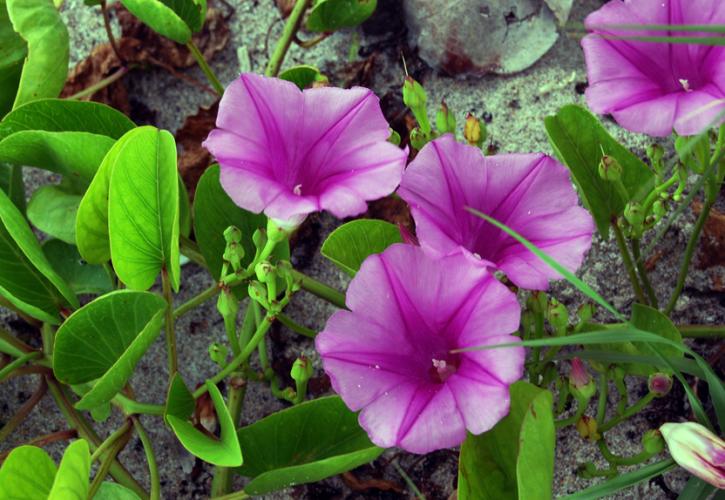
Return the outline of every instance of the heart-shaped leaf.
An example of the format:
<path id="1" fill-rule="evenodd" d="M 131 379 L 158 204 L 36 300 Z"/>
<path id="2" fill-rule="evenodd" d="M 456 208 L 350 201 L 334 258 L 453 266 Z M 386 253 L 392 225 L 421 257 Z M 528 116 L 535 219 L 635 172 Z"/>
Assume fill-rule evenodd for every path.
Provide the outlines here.
<path id="1" fill-rule="evenodd" d="M 13 449 L 0 468 L 0 492 L 13 492 L 15 498 L 26 499 L 47 499 L 52 487 L 57 469 L 55 464 L 45 451 L 35 446 L 24 445 Z"/>
<path id="2" fill-rule="evenodd" d="M 249 495 L 258 495 L 298 484 L 313 482 L 347 471 L 377 458 L 384 451 L 372 444 L 365 432 L 358 424 L 357 415 L 349 410 L 338 396 L 312 400 L 273 414 L 238 430 L 239 439 L 245 452 L 245 463 L 237 472 L 253 478 L 244 489 Z"/>
<path id="3" fill-rule="evenodd" d="M 100 487 L 94 496 L 92 500 L 140 500 L 140 497 L 133 491 L 117 483 L 108 481 L 102 483 Z"/>
<path id="4" fill-rule="evenodd" d="M 345 28 L 358 26 L 372 15 L 377 5 L 377 0 L 319 0 L 315 4 L 307 19 L 307 28 L 309 31 L 322 32 L 330 32 Z"/>
<path id="5" fill-rule="evenodd" d="M 50 236 L 54 237 L 71 244 L 75 243 L 75 221 L 81 196 L 69 193 L 55 185 L 47 185 L 39 188 L 34 192 L 28 205 L 27 216 L 30 222 L 37 228 Z"/>
<path id="6" fill-rule="evenodd" d="M 7 11 L 14 30 L 27 44 L 27 56 L 23 66 L 13 107 L 17 107 L 27 102 L 46 97 L 56 97 L 60 94 L 68 75 L 69 49 L 69 39 L 68 32 L 59 13 L 52 3 L 47 0 L 6 0 Z"/>
<path id="7" fill-rule="evenodd" d="M 175 140 L 170 133 L 151 127 L 140 127 L 129 132 L 115 159 L 115 166 L 110 174 L 108 201 L 108 223 L 111 254 L 116 274 L 129 288 L 145 290 L 152 286 L 163 267 L 168 273 L 172 287 L 178 291 L 180 271 L 179 255 L 179 190 Z"/>
<path id="8" fill-rule="evenodd" d="M 88 496 L 91 459 L 88 443 L 83 439 L 78 439 L 68 446 L 63 456 L 52 487 L 47 500 L 85 500 Z"/>
<path id="9" fill-rule="evenodd" d="M 207 380 L 206 386 L 213 403 L 220 426 L 220 438 L 217 439 L 203 433 L 192 425 L 183 414 L 188 408 L 188 402 L 175 401 L 171 406 L 167 405 L 166 419 L 181 443 L 189 452 L 207 462 L 216 465 L 226 467 L 238 467 L 243 461 L 241 447 L 236 435 L 236 428 L 219 389 Z M 188 399 L 183 396 L 184 390 L 178 386 L 180 379 L 177 380 L 175 389 L 173 383 L 171 388 L 174 392 L 170 393 L 174 398 L 181 396 L 182 399 Z M 168 412 L 169 409 L 180 412 L 178 416 Z"/>
<path id="10" fill-rule="evenodd" d="M 66 384 L 79 384 L 98 379 L 93 387 L 75 406 L 80 409 L 91 409 L 112 399 L 130 377 L 137 363 L 159 334 L 167 303 L 159 296 L 152 293 L 127 290 L 119 290 L 100 297 L 81 308 L 69 317 L 57 331 L 53 359 L 53 369 L 57 378 Z"/>
<path id="11" fill-rule="evenodd" d="M 341 269 L 352 276 L 356 274 L 364 260 L 372 254 L 383 252 L 386 248 L 393 244 L 402 242 L 400 231 L 396 226 L 385 221 L 369 219 L 359 219 L 344 224 L 331 233 L 322 246 L 321 253 Z"/>
<path id="12" fill-rule="evenodd" d="M 53 132 L 86 132 L 92 134 L 107 136 L 117 140 L 136 125 L 120 111 L 106 105 L 94 102 L 76 101 L 60 99 L 41 99 L 17 107 L 0 121 L 0 140 L 16 132 L 30 130 Z"/>
<path id="13" fill-rule="evenodd" d="M 195 406 L 195 401 L 193 396 L 183 381 L 180 375 L 177 372 L 172 379 L 168 389 L 165 411 L 165 416 L 172 415 L 180 419 L 185 420 L 189 418 L 194 410 Z"/>
<path id="14" fill-rule="evenodd" d="M 492 429 L 478 436 L 469 435 L 461 447 L 458 478 L 458 498 L 465 500 L 516 498 L 527 500 L 539 499 L 546 500 L 552 498 L 552 487 L 554 464 L 555 433 L 552 406 L 553 399 L 551 393 L 526 382 L 519 382 L 511 386 L 511 406 L 509 414 Z"/>
<path id="15" fill-rule="evenodd" d="M 27 46 L 25 42 L 14 30 L 10 21 L 7 10 L 5 0 L 0 0 L 0 117 L 4 116 L 12 107 L 16 94 L 24 61 L 27 54 Z"/>
<path id="16" fill-rule="evenodd" d="M 159 34 L 181 44 L 185 44 L 190 41 L 192 32 L 188 23 L 181 17 L 180 13 L 189 16 L 191 9 L 190 5 L 195 5 L 192 0 L 121 0 L 122 4 L 133 14 Z M 201 15 L 197 5 L 197 17 Z M 197 26 L 198 18 L 195 24 L 191 18 L 193 26 Z"/>
<path id="17" fill-rule="evenodd" d="M 280 73 L 279 78 L 294 83 L 302 90 L 311 86 L 315 82 L 322 77 L 319 70 L 316 67 L 308 65 L 299 65 L 288 69 Z"/>
<path id="18" fill-rule="evenodd" d="M 550 143 L 559 158 L 571 171 L 583 202 L 594 218 L 601 237 L 608 238 L 612 217 L 621 215 L 627 202 L 631 200 L 641 201 L 653 187 L 654 175 L 642 161 L 612 138 L 593 114 L 578 105 L 567 105 L 560 109 L 558 113 L 545 119 L 545 124 Z M 599 176 L 598 167 L 603 153 L 615 158 L 623 168 L 621 180 L 630 199 L 625 200 L 616 188 L 615 183 L 603 179 Z"/>
<path id="19" fill-rule="evenodd" d="M 0 264 L 0 295 L 20 310 L 38 319 L 54 324 L 59 323 L 59 309 L 68 305 L 74 308 L 78 307 L 77 298 L 66 282 L 55 272 L 45 256 L 33 232 L 20 212 L 4 192 L 0 190 Z"/>
<path id="20" fill-rule="evenodd" d="M 213 165 L 206 170 L 200 179 L 195 192 L 193 211 L 194 215 L 194 232 L 202 254 L 213 277 L 219 279 L 223 262 L 222 257 L 226 245 L 223 234 L 228 227 L 233 225 L 240 229 L 242 236 L 242 243 L 245 253 L 242 263 L 245 267 L 251 262 L 255 254 L 255 248 L 251 238 L 255 230 L 266 228 L 266 217 L 260 214 L 253 214 L 242 209 L 233 202 L 222 188 L 219 179 L 219 165 Z M 286 242 L 277 246 L 274 255 L 279 259 L 289 259 L 289 247 Z"/>
<path id="21" fill-rule="evenodd" d="M 106 268 L 100 265 L 90 264 L 84 261 L 75 246 L 56 239 L 51 239 L 43 243 L 42 249 L 51 265 L 68 284 L 76 294 L 103 294 L 113 290 L 113 281 Z"/>

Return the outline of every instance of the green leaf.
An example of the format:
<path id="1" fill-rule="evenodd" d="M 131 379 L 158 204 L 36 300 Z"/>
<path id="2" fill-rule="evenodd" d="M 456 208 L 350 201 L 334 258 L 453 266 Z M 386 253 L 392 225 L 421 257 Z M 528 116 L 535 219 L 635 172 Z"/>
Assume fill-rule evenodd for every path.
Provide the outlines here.
<path id="1" fill-rule="evenodd" d="M 369 219 L 359 219 L 344 224 L 331 233 L 322 246 L 321 253 L 349 275 L 354 276 L 365 259 L 372 254 L 383 252 L 386 248 L 393 244 L 402 242 L 402 238 L 398 227 L 385 221 Z"/>
<path id="2" fill-rule="evenodd" d="M 59 324 L 59 308 L 69 305 L 74 308 L 78 307 L 77 298 L 66 282 L 55 272 L 45 256 L 35 236 L 22 215 L 4 192 L 0 190 L 0 294 L 17 308 L 38 319 L 54 324 Z"/>
<path id="3" fill-rule="evenodd" d="M 72 443 L 66 448 L 49 495 L 47 500 L 86 500 L 88 495 L 89 485 L 89 478 L 91 462 L 91 457 L 88 444 L 84 439 L 78 439 Z"/>
<path id="4" fill-rule="evenodd" d="M 185 237 L 190 237 L 192 226 L 192 222 L 190 202 L 188 192 L 185 185 L 180 176 L 179 177 L 179 218 L 180 234 Z"/>
<path id="5" fill-rule="evenodd" d="M 201 30 L 205 21 L 206 11 L 206 0 L 201 1 L 197 0 L 159 0 L 164 4 L 173 10 L 187 25 L 193 32 L 197 32 Z"/>
<path id="6" fill-rule="evenodd" d="M 111 256 L 116 274 L 129 288 L 145 290 L 152 286 L 163 267 L 168 273 L 173 290 L 178 291 L 180 275 L 179 250 L 179 192 L 175 141 L 170 133 L 151 127 L 140 127 L 129 132 L 123 146 L 119 151 L 110 178 L 108 201 L 108 222 Z"/>
<path id="7" fill-rule="evenodd" d="M 319 0 L 315 4 L 308 17 L 306 26 L 309 31 L 318 32 L 330 32 L 345 28 L 358 26 L 372 15 L 377 5 L 377 0 Z"/>
<path id="8" fill-rule="evenodd" d="M 191 415 L 195 408 L 195 399 L 183 381 L 180 375 L 177 372 L 172 379 L 171 384 L 169 385 L 165 410 L 165 416 L 171 415 L 183 420 L 188 419 Z"/>
<path id="9" fill-rule="evenodd" d="M 57 470 L 55 464 L 45 451 L 35 446 L 24 445 L 13 449 L 4 462 L 0 471 L 0 491 L 7 492 L 13 492 L 13 498 L 21 500 L 32 500 L 48 498 Z"/>
<path id="10" fill-rule="evenodd" d="M 245 254 L 241 264 L 246 267 L 252 260 L 255 254 L 255 248 L 252 240 L 252 236 L 255 230 L 266 228 L 266 216 L 259 214 L 253 214 L 237 206 L 229 197 L 223 189 L 219 181 L 219 174 L 220 170 L 218 165 L 213 165 L 204 172 L 198 183 L 195 193 L 193 210 L 194 218 L 194 233 L 201 252 L 204 257 L 210 272 L 215 279 L 219 279 L 223 262 L 222 257 L 226 245 L 223 233 L 229 226 L 233 225 L 240 229 L 242 236 L 242 244 Z M 289 259 L 289 247 L 286 243 L 277 245 L 274 254 L 278 259 Z"/>
<path id="11" fill-rule="evenodd" d="M 26 208 L 25 189 L 22 173 L 22 167 L 15 165 L 10 165 L 0 164 L 0 190 L 4 191 L 19 210 L 24 213 Z"/>
<path id="12" fill-rule="evenodd" d="M 58 186 L 52 185 L 47 185 L 39 188 L 34 192 L 28 205 L 27 212 L 28 220 L 37 228 L 50 236 L 57 238 L 67 243 L 75 243 L 75 221 L 81 196 L 69 193 Z"/>
<path id="13" fill-rule="evenodd" d="M 15 99 L 23 65 L 27 52 L 27 45 L 23 39 L 15 32 L 10 21 L 7 10 L 5 0 L 0 0 L 0 117 L 4 116 L 12 107 Z"/>
<path id="14" fill-rule="evenodd" d="M 207 381 L 206 386 L 214 406 L 220 426 L 220 439 L 213 438 L 196 429 L 186 418 L 181 418 L 170 413 L 166 415 L 167 421 L 182 444 L 189 452 L 207 462 L 216 465 L 226 467 L 237 467 L 243 463 L 241 447 L 236 435 L 236 429 L 220 391 L 215 385 Z"/>
<path id="15" fill-rule="evenodd" d="M 100 103 L 57 99 L 41 99 L 23 105 L 14 109 L 0 123 L 0 140 L 18 131 L 32 130 L 52 132 L 85 132 L 98 135 L 104 135 L 117 140 L 128 131 L 135 127 L 134 123 L 122 113 L 109 106 Z"/>
<path id="16" fill-rule="evenodd" d="M 121 0 L 121 3 L 133 14 L 159 34 L 168 38 L 178 43 L 185 44 L 190 41 L 192 32 L 187 22 L 178 15 L 174 10 L 177 3 L 182 5 L 191 1 L 184 2 L 172 0 L 164 0 L 163 2 L 158 0 Z"/>
<path id="17" fill-rule="evenodd" d="M 655 333 L 678 344 L 682 344 L 682 336 L 677 328 L 668 317 L 656 309 L 639 303 L 632 304 L 632 311 L 630 323 L 637 328 L 645 331 Z M 665 345 L 660 347 L 658 350 L 661 355 L 673 358 L 679 358 L 683 357 L 683 352 L 679 349 Z M 639 351 L 645 354 L 654 354 L 651 348 L 645 344 L 635 344 Z"/>
<path id="18" fill-rule="evenodd" d="M 65 280 L 76 294 L 103 294 L 113 290 L 113 281 L 107 270 L 102 265 L 89 264 L 82 259 L 76 246 L 69 244 L 57 239 L 50 239 L 43 244 L 42 248 L 48 260 L 61 277 Z"/>
<path id="19" fill-rule="evenodd" d="M 321 77 L 320 71 L 316 67 L 309 65 L 298 65 L 284 71 L 279 74 L 279 78 L 294 83 L 302 90 L 309 87 Z"/>
<path id="20" fill-rule="evenodd" d="M 550 392 L 523 381 L 511 385 L 511 406 L 509 414 L 492 429 L 478 436 L 469 435 L 461 447 L 458 480 L 458 498 L 462 500 L 517 498 L 524 500 L 540 499 L 545 500 L 552 498 L 552 487 L 554 464 L 555 433 L 552 406 L 553 398 Z"/>
<path id="21" fill-rule="evenodd" d="M 68 75 L 69 49 L 69 39 L 68 32 L 57 10 L 49 0 L 6 0 L 8 13 L 14 29 L 27 44 L 28 53 L 23 66 L 17 93 L 14 103 L 14 107 L 45 97 L 56 97 L 60 94 Z"/>
<path id="22" fill-rule="evenodd" d="M 106 136 L 84 132 L 55 132 L 27 130 L 17 132 L 0 141 L 0 162 L 16 165 L 33 166 L 61 174 L 72 187 L 76 193 L 82 194 L 95 174 L 102 160 L 115 141 Z"/>
<path id="23" fill-rule="evenodd" d="M 594 115 L 577 105 L 567 105 L 560 109 L 558 113 L 545 119 L 545 124 L 550 143 L 559 159 L 568 167 L 572 174 L 583 202 L 594 217 L 599 232 L 604 238 L 608 238 L 612 217 L 621 215 L 627 201 L 633 200 L 641 201 L 653 187 L 654 175 L 643 162 L 611 137 Z M 616 189 L 615 183 L 601 179 L 598 172 L 598 165 L 602 157 L 602 151 L 617 160 L 623 168 L 622 182 L 629 196 L 630 200 L 625 200 Z"/>
<path id="24" fill-rule="evenodd" d="M 589 487 L 574 494 L 564 497 L 564 500 L 593 500 L 603 498 L 623 489 L 630 487 L 660 475 L 676 467 L 675 462 L 671 459 L 658 462 L 642 467 L 634 471 L 622 474 L 605 482 Z"/>
<path id="25" fill-rule="evenodd" d="M 140 497 L 133 491 L 115 482 L 106 481 L 102 483 L 100 487 L 94 496 L 92 500 L 140 500 Z"/>
<path id="26" fill-rule="evenodd" d="M 707 500 L 716 490 L 715 486 L 708 483 L 695 476 L 691 476 L 678 497 L 678 500 Z"/>
<path id="27" fill-rule="evenodd" d="M 245 464 L 237 471 L 242 475 L 254 478 L 245 486 L 245 492 L 251 495 L 259 495 L 298 484 L 313 482 L 347 471 L 377 458 L 383 450 L 373 445 L 357 421 L 357 415 L 349 410 L 339 397 L 333 396 L 312 400 L 273 414 L 238 430 L 239 439 L 245 452 Z"/>
<path id="28" fill-rule="evenodd" d="M 91 390 L 76 404 L 76 408 L 87 410 L 110 401 L 123 386 L 131 375 L 136 364 L 159 334 L 164 313 L 167 306 L 163 298 L 153 293 L 124 290 L 119 290 L 98 298 L 72 314 L 57 331 L 53 359 L 53 370 L 59 380 L 68 384 L 79 384 L 99 379 Z"/>

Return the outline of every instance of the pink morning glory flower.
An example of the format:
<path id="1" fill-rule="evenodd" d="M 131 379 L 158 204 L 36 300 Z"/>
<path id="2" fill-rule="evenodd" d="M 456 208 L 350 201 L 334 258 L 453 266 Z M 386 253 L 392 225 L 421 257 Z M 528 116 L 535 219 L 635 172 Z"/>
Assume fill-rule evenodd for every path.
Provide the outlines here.
<path id="1" fill-rule="evenodd" d="M 665 423 L 659 429 L 666 442 L 672 457 L 678 464 L 696 476 L 720 489 L 725 489 L 725 441 L 700 424 L 693 422 L 683 423 Z"/>
<path id="2" fill-rule="evenodd" d="M 368 257 L 348 288 L 346 302 L 350 310 L 336 312 L 316 339 L 316 346 L 334 389 L 354 412 L 360 410 L 359 421 L 375 444 L 382 447 L 399 447 L 414 453 L 424 453 L 458 445 L 466 438 L 466 430 L 478 434 L 491 428 L 509 412 L 509 385 L 523 376 L 524 349 L 516 347 L 455 353 L 450 351 L 469 347 L 514 342 L 521 340 L 511 335 L 519 327 L 520 309 L 516 296 L 490 275 L 486 268 L 474 264 L 462 254 L 436 258 L 415 245 L 395 244 L 382 253 Z"/>
<path id="3" fill-rule="evenodd" d="M 725 2 L 719 0 L 612 0 L 586 18 L 585 25 L 592 33 L 582 40 L 590 86 L 586 93 L 588 105 L 594 111 L 601 114 L 610 113 L 623 128 L 656 136 L 667 136 L 674 130 L 681 135 L 696 135 L 711 124 L 725 109 L 725 47 L 684 44 L 655 43 L 639 41 L 607 39 L 599 35 L 634 36 L 713 36 L 705 34 L 659 31 L 629 31 L 606 26 L 626 24 L 672 24 L 725 25 Z"/>
<path id="4" fill-rule="evenodd" d="M 580 207 L 566 168 L 545 154 L 511 154 L 484 156 L 479 148 L 458 143 L 452 135 L 445 135 L 427 144 L 405 171 L 398 194 L 410 205 L 416 225 L 418 239 L 423 247 L 444 255 L 464 249 L 466 253 L 484 264 L 501 270 L 519 287 L 535 290 L 547 290 L 549 279 L 560 279 L 559 274 L 514 239 L 484 220 L 468 212 L 466 208 L 471 207 L 505 224 L 536 245 L 570 271 L 574 271 L 581 265 L 584 255 L 590 247 L 594 224 L 588 212 Z"/>
<path id="5" fill-rule="evenodd" d="M 311 212 L 327 210 L 339 218 L 360 214 L 367 209 L 366 201 L 380 198 L 393 192 L 399 183 L 408 153 L 388 142 L 389 127 L 381 111 L 378 98 L 368 89 L 358 87 L 346 90 L 328 87 L 300 91 L 296 85 L 287 81 L 245 73 L 228 87 L 221 101 L 215 128 L 203 144 L 215 157 L 221 168 L 220 180 L 224 189 L 237 205 L 252 212 L 263 212 L 270 218 L 297 226 Z"/>

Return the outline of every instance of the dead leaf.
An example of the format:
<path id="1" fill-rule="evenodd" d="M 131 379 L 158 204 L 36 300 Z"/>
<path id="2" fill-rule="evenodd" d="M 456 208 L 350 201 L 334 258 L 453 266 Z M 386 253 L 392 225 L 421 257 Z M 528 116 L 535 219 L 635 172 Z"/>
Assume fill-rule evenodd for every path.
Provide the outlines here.
<path id="1" fill-rule="evenodd" d="M 725 265 L 725 214 L 713 208 L 710 213 L 705 223 L 699 244 L 698 267 L 702 269 Z M 702 203 L 693 201 L 692 206 L 693 212 L 698 216 L 702 209 Z"/>
<path id="2" fill-rule="evenodd" d="M 352 490 L 358 492 L 363 492 L 372 489 L 383 491 L 392 491 L 399 494 L 403 493 L 403 488 L 395 482 L 389 480 L 370 478 L 372 479 L 360 479 L 351 472 L 344 472 L 341 476 L 344 483 Z"/>
<path id="3" fill-rule="evenodd" d="M 179 160 L 179 170 L 192 200 L 196 186 L 200 177 L 212 161 L 211 154 L 201 145 L 215 125 L 219 101 L 217 101 L 207 108 L 200 108 L 196 115 L 187 117 L 183 125 L 176 133 L 176 142 L 183 148 Z"/>

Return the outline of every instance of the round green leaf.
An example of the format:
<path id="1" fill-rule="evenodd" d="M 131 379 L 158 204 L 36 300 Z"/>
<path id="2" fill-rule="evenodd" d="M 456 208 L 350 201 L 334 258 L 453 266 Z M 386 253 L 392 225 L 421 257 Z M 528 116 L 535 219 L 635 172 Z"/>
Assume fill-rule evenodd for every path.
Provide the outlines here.
<path id="1" fill-rule="evenodd" d="M 237 206 L 229 197 L 223 189 L 219 181 L 220 170 L 218 165 L 213 165 L 206 170 L 200 179 L 195 192 L 193 211 L 194 227 L 194 233 L 209 270 L 215 279 L 219 279 L 223 262 L 222 258 L 226 245 L 223 233 L 229 226 L 233 225 L 240 229 L 242 236 L 242 243 L 245 253 L 242 263 L 244 267 L 251 262 L 255 254 L 255 249 L 252 239 L 253 232 L 259 229 L 266 228 L 266 219 L 264 215 L 251 213 Z M 277 246 L 274 255 L 280 259 L 289 259 L 289 247 L 286 242 Z"/>
<path id="2" fill-rule="evenodd" d="M 140 500 L 140 497 L 136 493 L 121 485 L 113 482 L 103 482 L 93 498 L 93 500 Z"/>
<path id="3" fill-rule="evenodd" d="M 14 498 L 21 499 L 47 499 L 52 487 L 57 470 L 55 464 L 45 451 L 35 446 L 24 445 L 16 448 L 8 455 L 0 469 L 0 492 L 13 492 Z"/>
<path id="4" fill-rule="evenodd" d="M 0 190 L 0 295 L 24 312 L 38 319 L 57 324 L 59 308 L 68 305 L 74 308 L 78 307 L 77 298 L 66 282 L 55 272 L 45 256 L 35 236 L 22 215 L 5 193 Z"/>
<path id="5" fill-rule="evenodd" d="M 207 380 L 206 385 L 214 406 L 220 426 L 220 439 L 215 439 L 200 431 L 185 419 L 167 412 L 166 417 L 167 421 L 182 444 L 189 452 L 207 462 L 216 465 L 226 467 L 236 467 L 241 465 L 243 461 L 240 444 L 237 438 L 235 426 L 219 389 Z M 184 392 L 178 386 L 175 391 Z M 177 406 L 177 410 L 182 408 Z"/>
<path id="6" fill-rule="evenodd" d="M 56 97 L 60 94 L 68 75 L 69 49 L 69 39 L 68 32 L 57 10 L 49 0 L 6 0 L 8 13 L 14 29 L 27 44 L 28 54 L 22 69 L 18 90 L 13 107 L 44 97 Z"/>
<path id="7" fill-rule="evenodd" d="M 322 76 L 316 67 L 308 65 L 299 65 L 288 69 L 280 73 L 279 78 L 294 83 L 302 90 L 309 87 Z"/>
<path id="8" fill-rule="evenodd" d="M 88 444 L 84 439 L 78 439 L 69 445 L 64 453 L 48 498 L 48 500 L 86 500 L 89 488 L 89 478 L 91 462 L 91 458 Z"/>
<path id="9" fill-rule="evenodd" d="M 382 220 L 364 219 L 359 219 L 344 224 L 331 233 L 323 244 L 321 253 L 349 275 L 354 276 L 365 259 L 372 254 L 383 252 L 386 248 L 393 244 L 402 242 L 402 238 L 398 227 Z"/>
<path id="10" fill-rule="evenodd" d="M 172 287 L 178 291 L 180 274 L 179 251 L 179 190 L 175 141 L 170 133 L 151 127 L 141 127 L 131 131 L 118 154 L 110 179 L 108 201 L 108 223 L 111 254 L 116 274 L 129 288 L 145 290 L 152 286 L 163 267 L 168 273 Z"/>
<path id="11" fill-rule="evenodd" d="M 81 196 L 68 193 L 56 185 L 47 185 L 39 188 L 33 193 L 27 209 L 27 217 L 34 226 L 48 235 L 59 239 L 67 243 L 75 243 L 75 221 Z"/>
<path id="12" fill-rule="evenodd" d="M 91 409 L 112 399 L 125 384 L 140 359 L 159 334 L 164 313 L 167 306 L 163 298 L 153 293 L 122 290 L 109 293 L 91 302 L 71 315 L 57 331 L 53 359 L 53 369 L 57 378 L 66 384 L 78 384 L 98 379 L 94 386 L 76 405 L 79 409 Z"/>
<path id="13" fill-rule="evenodd" d="M 16 94 L 24 61 L 27 54 L 27 45 L 23 39 L 15 32 L 10 21 L 7 10 L 5 0 L 0 0 L 0 117 L 6 114 L 12 107 Z"/>
<path id="14" fill-rule="evenodd" d="M 155 0 L 121 0 L 121 3 L 133 14 L 159 34 L 179 43 L 184 44 L 190 41 L 192 32 L 186 22 L 174 11 L 174 7 L 177 3 L 181 6 L 189 3 L 192 0 L 167 0 L 163 1 Z"/>
<path id="15" fill-rule="evenodd" d="M 373 445 L 365 432 L 358 424 L 357 415 L 349 410 L 338 396 L 312 400 L 273 414 L 238 431 L 239 440 L 245 452 L 245 463 L 237 472 L 253 478 L 244 489 L 249 495 L 258 495 L 299 484 L 317 481 L 352 469 L 377 458 L 383 450 Z"/>
<path id="16" fill-rule="evenodd" d="M 318 0 L 315 4 L 307 19 L 307 29 L 311 31 L 320 32 L 330 32 L 345 28 L 358 26 L 372 15 L 377 5 L 377 0 Z"/>
<path id="17" fill-rule="evenodd" d="M 18 131 L 31 130 L 54 132 L 86 132 L 91 134 L 104 135 L 117 140 L 128 131 L 135 127 L 134 123 L 121 112 L 109 106 L 94 102 L 75 101 L 60 99 L 41 99 L 17 107 L 0 121 L 0 140 Z"/>
<path id="18" fill-rule="evenodd" d="M 89 264 L 82 259 L 75 245 L 69 244 L 57 239 L 50 239 L 43 244 L 42 248 L 48 260 L 61 277 L 65 280 L 76 294 L 103 294 L 113 290 L 113 281 L 107 270 L 102 265 Z"/>

